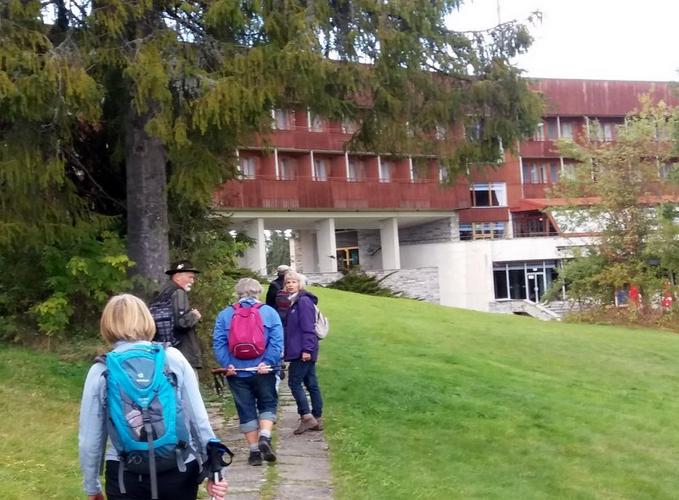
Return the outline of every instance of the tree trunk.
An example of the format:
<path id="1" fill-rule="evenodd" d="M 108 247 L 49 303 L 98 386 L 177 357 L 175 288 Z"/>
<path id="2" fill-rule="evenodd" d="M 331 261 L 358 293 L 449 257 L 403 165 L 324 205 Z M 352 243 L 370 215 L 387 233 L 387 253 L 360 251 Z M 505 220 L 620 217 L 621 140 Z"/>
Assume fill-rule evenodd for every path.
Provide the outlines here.
<path id="1" fill-rule="evenodd" d="M 128 237 L 128 255 L 136 264 L 132 271 L 159 284 L 164 277 L 164 271 L 168 268 L 169 260 L 166 161 L 165 149 L 161 141 L 148 135 L 145 129 L 152 112 L 148 112 L 140 116 L 131 106 L 128 116 L 125 148 L 126 152 L 127 217 Z"/>

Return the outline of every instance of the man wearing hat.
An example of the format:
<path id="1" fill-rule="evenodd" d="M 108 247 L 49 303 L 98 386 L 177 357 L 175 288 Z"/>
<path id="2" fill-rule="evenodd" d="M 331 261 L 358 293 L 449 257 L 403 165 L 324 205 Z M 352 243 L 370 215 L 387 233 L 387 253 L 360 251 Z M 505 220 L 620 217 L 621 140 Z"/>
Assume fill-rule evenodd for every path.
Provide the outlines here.
<path id="1" fill-rule="evenodd" d="M 172 297 L 174 313 L 175 335 L 179 343 L 177 347 L 183 354 L 194 369 L 202 368 L 202 359 L 200 346 L 195 328 L 202 316 L 198 310 L 190 308 L 188 297 L 188 293 L 191 289 L 199 271 L 186 259 L 175 263 L 164 273 L 170 276 L 170 280 L 160 292 L 158 297 Z"/>
<path id="2" fill-rule="evenodd" d="M 266 299 L 265 303 L 276 310 L 276 297 L 279 291 L 283 290 L 284 279 L 285 275 L 290 269 L 290 267 L 286 265 L 281 265 L 277 267 L 277 278 L 271 282 L 267 291 Z"/>

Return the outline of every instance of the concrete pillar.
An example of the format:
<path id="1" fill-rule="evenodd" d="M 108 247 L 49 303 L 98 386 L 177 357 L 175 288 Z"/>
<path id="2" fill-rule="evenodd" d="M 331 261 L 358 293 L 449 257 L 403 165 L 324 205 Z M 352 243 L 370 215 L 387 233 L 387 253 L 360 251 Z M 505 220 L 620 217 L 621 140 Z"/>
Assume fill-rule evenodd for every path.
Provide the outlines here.
<path id="1" fill-rule="evenodd" d="M 316 238 L 318 261 L 318 266 L 319 272 L 337 272 L 336 246 L 335 227 L 335 223 L 333 218 L 327 218 L 316 223 L 316 230 L 317 228 Z"/>
<path id="2" fill-rule="evenodd" d="M 293 236 L 288 239 L 290 256 L 290 260 L 292 269 L 298 271 L 300 270 L 301 264 L 299 260 L 298 260 L 301 252 L 299 248 L 299 243 L 295 236 Z"/>
<path id="3" fill-rule="evenodd" d="M 382 268 L 387 270 L 400 269 L 400 251 L 398 233 L 398 226 L 396 217 L 380 221 L 380 237 L 382 253 Z"/>
<path id="4" fill-rule="evenodd" d="M 262 218 L 257 218 L 245 223 L 243 229 L 245 234 L 255 242 L 247 249 L 241 261 L 243 266 L 263 275 L 267 275 L 266 262 L 266 248 L 264 232 L 264 223 Z"/>
<path id="5" fill-rule="evenodd" d="M 318 269 L 316 265 L 316 245 L 314 232 L 309 230 L 298 230 L 299 237 L 298 244 L 299 254 L 296 261 L 300 263 L 300 267 L 296 270 L 303 273 L 308 273 L 317 272 Z"/>

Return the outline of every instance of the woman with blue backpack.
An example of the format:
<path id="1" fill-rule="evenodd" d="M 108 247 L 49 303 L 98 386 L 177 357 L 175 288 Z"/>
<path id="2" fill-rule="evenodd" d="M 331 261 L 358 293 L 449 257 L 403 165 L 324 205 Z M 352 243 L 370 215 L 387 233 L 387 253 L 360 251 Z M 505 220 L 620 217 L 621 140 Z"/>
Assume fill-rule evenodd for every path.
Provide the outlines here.
<path id="1" fill-rule="evenodd" d="M 104 495 L 99 477 L 101 465 L 105 462 L 105 488 L 107 500 L 196 500 L 202 476 L 202 462 L 208 463 L 208 455 L 214 455 L 214 450 L 227 451 L 216 438 L 209 421 L 194 371 L 186 359 L 177 349 L 150 342 L 155 334 L 155 324 L 145 303 L 133 295 L 123 294 L 111 298 L 105 307 L 100 322 L 102 338 L 114 348 L 91 367 L 85 382 L 81 405 L 79 433 L 79 452 L 85 492 L 89 500 L 104 500 Z M 214 476 L 208 480 L 207 491 L 216 500 L 222 500 L 227 491 L 227 482 Z"/>

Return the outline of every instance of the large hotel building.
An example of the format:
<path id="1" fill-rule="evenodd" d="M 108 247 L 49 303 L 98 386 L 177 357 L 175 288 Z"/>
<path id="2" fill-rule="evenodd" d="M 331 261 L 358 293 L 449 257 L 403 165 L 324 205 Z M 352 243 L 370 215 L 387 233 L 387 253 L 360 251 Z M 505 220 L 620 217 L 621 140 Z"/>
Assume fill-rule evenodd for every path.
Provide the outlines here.
<path id="1" fill-rule="evenodd" d="M 595 133 L 601 141 L 616 141 L 616 131 L 628 113 L 639 107 L 639 97 L 648 93 L 654 101 L 675 102 L 667 82 L 643 82 L 547 79 L 534 81 L 533 88 L 545 98 L 545 113 L 533 136 L 520 144 L 516 157 L 506 152 L 502 164 L 450 182 L 434 158 L 426 169 L 416 168 L 412 158 L 397 158 L 344 149 L 353 131 L 352 124 L 329 122 L 302 109 L 274 111 L 275 130 L 267 148 L 243 147 L 238 151 L 241 178 L 225 183 L 214 197 L 219 210 L 231 216 L 235 226 L 255 241 L 244 257 L 243 265 L 259 272 L 266 273 L 265 230 L 292 230 L 290 244 L 292 265 L 314 281 L 327 282 L 339 277 L 338 270 L 354 266 L 381 276 L 389 275 L 385 283 L 414 297 L 443 305 L 486 311 L 522 312 L 550 317 L 544 307 L 535 306 L 554 279 L 563 259 L 569 257 L 569 248 L 587 243 L 587 235 L 567 233 L 555 210 L 544 210 L 554 201 L 547 198 L 548 189 L 573 167 L 573 160 L 560 155 L 554 142 L 558 139 L 573 139 Z"/>

